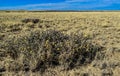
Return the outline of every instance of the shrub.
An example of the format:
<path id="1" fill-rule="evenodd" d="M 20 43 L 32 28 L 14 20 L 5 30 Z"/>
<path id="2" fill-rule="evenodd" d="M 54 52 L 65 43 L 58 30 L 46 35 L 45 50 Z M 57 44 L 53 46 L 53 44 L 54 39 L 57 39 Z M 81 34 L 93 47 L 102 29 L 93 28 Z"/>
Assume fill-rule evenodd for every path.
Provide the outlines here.
<path id="1" fill-rule="evenodd" d="M 17 32 L 22 30 L 22 28 L 23 24 L 12 24 L 7 27 L 7 32 Z"/>
<path id="2" fill-rule="evenodd" d="M 32 72 L 39 71 L 43 72 L 48 68 L 53 68 L 57 66 L 64 66 L 65 71 L 66 70 L 71 69 L 78 66 L 85 65 L 90 63 L 94 60 L 96 53 L 102 49 L 102 47 L 97 45 L 92 44 L 90 38 L 82 36 L 84 35 L 80 33 L 76 34 L 72 34 L 70 35 L 64 34 L 59 31 L 51 30 L 49 30 L 45 31 L 33 31 L 28 35 L 27 36 L 15 37 L 15 36 L 3 42 L 6 44 L 2 45 L 3 47 L 7 52 L 10 57 L 15 60 L 20 60 L 18 59 L 22 56 L 19 55 L 23 55 L 22 62 L 21 61 L 24 70 L 26 70 L 25 66 L 28 69 L 34 71 Z"/>
<path id="3" fill-rule="evenodd" d="M 0 26 L 0 32 L 5 32 L 5 30 L 7 26 L 3 24 L 1 25 Z"/>
<path id="4" fill-rule="evenodd" d="M 28 19 L 23 19 L 22 21 L 23 23 L 27 23 L 32 22 L 33 23 L 37 23 L 41 20 L 37 19 L 32 19 L 26 18 Z"/>

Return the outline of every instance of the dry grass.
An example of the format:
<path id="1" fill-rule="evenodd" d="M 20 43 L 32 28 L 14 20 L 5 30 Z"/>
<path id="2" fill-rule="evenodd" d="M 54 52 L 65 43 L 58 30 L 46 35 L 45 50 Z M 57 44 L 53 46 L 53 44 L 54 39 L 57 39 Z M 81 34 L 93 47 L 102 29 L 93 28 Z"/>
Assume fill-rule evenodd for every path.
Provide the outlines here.
<path id="1" fill-rule="evenodd" d="M 21 76 L 41 76 L 76 76 L 119 76 L 120 72 L 120 55 L 119 57 L 120 51 L 120 22 L 119 24 L 120 17 L 120 13 L 118 12 L 0 12 L 0 75 L 7 76 L 12 76 L 16 75 Z"/>

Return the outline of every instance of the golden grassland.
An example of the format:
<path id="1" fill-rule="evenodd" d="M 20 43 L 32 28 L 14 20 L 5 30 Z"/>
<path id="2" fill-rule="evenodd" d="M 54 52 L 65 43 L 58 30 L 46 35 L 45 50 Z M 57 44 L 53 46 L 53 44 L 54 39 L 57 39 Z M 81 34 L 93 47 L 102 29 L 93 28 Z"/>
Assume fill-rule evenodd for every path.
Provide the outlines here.
<path id="1" fill-rule="evenodd" d="M 120 72 L 120 12 L 0 12 L 0 76 L 119 76 Z"/>

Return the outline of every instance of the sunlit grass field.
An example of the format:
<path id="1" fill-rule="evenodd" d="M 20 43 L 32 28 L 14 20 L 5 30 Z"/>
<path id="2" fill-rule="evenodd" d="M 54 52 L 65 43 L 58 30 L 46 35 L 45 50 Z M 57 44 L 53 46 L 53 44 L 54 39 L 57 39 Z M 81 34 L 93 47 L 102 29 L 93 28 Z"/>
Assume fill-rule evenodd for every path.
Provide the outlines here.
<path id="1" fill-rule="evenodd" d="M 0 11 L 0 76 L 119 76 L 120 72 L 120 12 L 29 12 L 25 11 L 21 12 L 6 12 L 2 11 L 1 13 Z"/>

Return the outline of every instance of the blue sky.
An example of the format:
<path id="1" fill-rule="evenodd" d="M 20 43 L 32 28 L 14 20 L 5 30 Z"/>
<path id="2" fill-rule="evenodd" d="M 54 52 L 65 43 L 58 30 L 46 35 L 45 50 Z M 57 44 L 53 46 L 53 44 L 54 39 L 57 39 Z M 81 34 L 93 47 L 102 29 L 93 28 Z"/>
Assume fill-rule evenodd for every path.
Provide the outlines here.
<path id="1" fill-rule="evenodd" d="M 5 9 L 12 10 L 17 10 L 21 9 L 28 10 L 120 10 L 120 0 L 0 0 L 0 9 L 3 10 L 7 10 Z"/>

